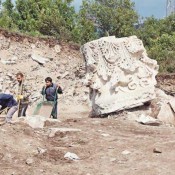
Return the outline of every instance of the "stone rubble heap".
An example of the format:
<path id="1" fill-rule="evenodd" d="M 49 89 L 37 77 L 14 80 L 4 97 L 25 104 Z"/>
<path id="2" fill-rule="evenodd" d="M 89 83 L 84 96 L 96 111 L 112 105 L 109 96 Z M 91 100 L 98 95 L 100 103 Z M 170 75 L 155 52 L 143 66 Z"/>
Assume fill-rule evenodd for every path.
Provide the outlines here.
<path id="1" fill-rule="evenodd" d="M 35 40 L 37 41 L 33 42 L 30 38 L 24 37 L 19 41 L 14 41 L 19 38 L 15 38 L 5 37 L 1 32 L 0 37 L 0 93 L 8 93 L 12 90 L 16 83 L 15 77 L 16 73 L 20 71 L 25 75 L 26 79 L 31 85 L 32 89 L 31 90 L 32 93 L 31 98 L 31 104 L 35 104 L 38 100 L 42 99 L 40 92 L 45 83 L 44 84 L 44 79 L 48 76 L 52 77 L 54 82 L 55 82 L 63 88 L 64 94 L 59 96 L 59 100 L 65 104 L 70 104 L 87 103 L 88 99 L 88 90 L 83 85 L 82 80 L 83 82 L 82 72 L 84 71 L 84 67 L 82 66 L 83 60 L 80 54 L 79 55 L 79 50 L 71 49 L 71 53 L 70 50 L 69 45 L 63 44 L 57 44 L 51 47 L 46 41 Z"/>

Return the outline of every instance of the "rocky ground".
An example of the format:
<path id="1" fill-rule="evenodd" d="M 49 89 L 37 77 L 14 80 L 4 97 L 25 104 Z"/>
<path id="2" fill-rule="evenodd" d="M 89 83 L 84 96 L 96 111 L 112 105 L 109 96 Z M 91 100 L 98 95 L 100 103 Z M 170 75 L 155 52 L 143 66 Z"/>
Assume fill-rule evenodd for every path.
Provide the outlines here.
<path id="1" fill-rule="evenodd" d="M 174 163 L 175 159 L 174 155 L 175 151 L 174 145 L 175 133 L 174 127 L 166 126 L 146 126 L 130 120 L 126 120 L 122 117 L 111 119 L 106 118 L 102 119 L 98 118 L 94 119 L 87 118 L 87 114 L 76 113 L 69 115 L 62 115 L 59 122 L 50 124 L 48 123 L 44 129 L 33 129 L 27 125 L 20 123 L 12 125 L 5 125 L 1 126 L 0 139 L 1 146 L 0 149 L 0 162 L 1 166 L 0 171 L 1 175 L 51 175 L 55 175 L 59 174 L 64 175 L 114 175 L 119 174 L 123 175 L 127 174 L 134 175 L 159 175 L 173 175 L 175 170 Z M 78 160 L 73 160 L 65 159 L 64 157 L 67 152 L 75 153 L 80 159 Z M 54 134 L 51 136 L 49 130 L 54 128 L 61 129 Z M 71 130 L 72 128 L 77 130 Z"/>
<path id="2" fill-rule="evenodd" d="M 168 94 L 174 96 L 175 96 L 175 74 L 159 74 L 158 76 L 157 74 L 157 79 L 158 83 L 157 87 L 158 87 L 166 92 L 166 94 Z"/>
<path id="3" fill-rule="evenodd" d="M 46 39 L 40 39 L 27 37 L 23 37 L 19 35 L 15 34 L 9 34 L 4 31 L 0 31 L 0 92 L 13 92 L 13 88 L 16 83 L 15 76 L 18 71 L 24 73 L 26 81 L 31 84 L 31 104 L 41 99 L 40 91 L 44 85 L 44 79 L 49 76 L 52 77 L 53 81 L 58 84 L 63 88 L 64 94 L 60 96 L 60 101 L 67 105 L 72 104 L 87 103 L 88 99 L 88 90 L 83 84 L 82 78 L 84 70 L 84 61 L 82 56 L 79 51 L 78 47 L 74 45 L 62 43 L 58 43 L 58 41 Z"/>
<path id="4" fill-rule="evenodd" d="M 97 175 L 129 175 L 174 175 L 175 168 L 174 163 L 175 159 L 174 155 L 175 151 L 174 147 L 175 131 L 174 127 L 170 125 L 162 124 L 156 126 L 144 125 L 135 120 L 142 114 L 147 115 L 157 116 L 158 109 L 154 106 L 163 102 L 160 100 L 166 101 L 166 96 L 161 91 L 157 91 L 158 100 L 153 101 L 151 105 L 137 108 L 131 110 L 109 115 L 104 118 L 88 118 L 90 108 L 88 98 L 88 89 L 83 86 L 83 78 L 84 72 L 83 59 L 79 53 L 79 49 L 74 45 L 59 43 L 54 40 L 43 40 L 34 38 L 24 37 L 14 34 L 10 34 L 5 31 L 1 31 L 0 38 L 0 89 L 2 92 L 11 90 L 15 84 L 15 74 L 19 71 L 25 72 L 27 81 L 31 82 L 32 88 L 31 106 L 30 106 L 27 114 L 31 116 L 38 100 L 42 98 L 39 93 L 44 83 L 44 77 L 50 76 L 63 87 L 64 93 L 59 99 L 59 120 L 44 122 L 44 127 L 34 129 L 21 120 L 13 124 L 7 124 L 0 126 L 0 175 Z M 158 86 L 162 89 L 171 89 L 171 95 L 173 95 L 174 89 L 174 75 L 167 77 L 164 76 L 158 77 Z M 74 153 L 66 158 L 67 153 Z M 165 81 L 169 83 L 161 83 Z"/>

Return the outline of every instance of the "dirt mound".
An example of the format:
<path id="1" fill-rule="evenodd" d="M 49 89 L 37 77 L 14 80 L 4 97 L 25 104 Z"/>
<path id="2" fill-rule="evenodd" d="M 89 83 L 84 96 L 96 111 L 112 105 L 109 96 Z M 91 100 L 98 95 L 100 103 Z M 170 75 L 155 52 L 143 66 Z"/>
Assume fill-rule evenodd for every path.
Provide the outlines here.
<path id="1" fill-rule="evenodd" d="M 157 86 L 168 94 L 171 95 L 173 95 L 174 97 L 175 93 L 175 74 L 160 74 L 158 75 L 157 76 L 157 80 L 158 84 Z"/>
<path id="2" fill-rule="evenodd" d="M 23 43 L 27 41 L 32 44 L 32 43 L 41 42 L 45 43 L 45 44 L 50 46 L 48 47 L 54 47 L 54 46 L 59 44 L 60 45 L 63 47 L 65 46 L 73 50 L 78 50 L 80 49 L 79 45 L 78 45 L 74 43 L 70 43 L 68 44 L 62 41 L 60 41 L 52 37 L 33 37 L 28 35 L 20 34 L 22 33 L 8 32 L 8 31 L 4 29 L 0 29 L 0 35 L 6 37 L 6 38 L 11 40 L 12 41 L 20 43 Z"/>

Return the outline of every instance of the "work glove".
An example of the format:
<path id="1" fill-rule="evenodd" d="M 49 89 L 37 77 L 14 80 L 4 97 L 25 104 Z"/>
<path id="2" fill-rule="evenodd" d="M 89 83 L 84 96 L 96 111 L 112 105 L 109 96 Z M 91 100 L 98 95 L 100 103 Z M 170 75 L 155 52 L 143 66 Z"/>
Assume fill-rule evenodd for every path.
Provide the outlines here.
<path id="1" fill-rule="evenodd" d="M 22 100 L 23 99 L 23 95 L 18 95 L 17 98 L 17 100 Z"/>

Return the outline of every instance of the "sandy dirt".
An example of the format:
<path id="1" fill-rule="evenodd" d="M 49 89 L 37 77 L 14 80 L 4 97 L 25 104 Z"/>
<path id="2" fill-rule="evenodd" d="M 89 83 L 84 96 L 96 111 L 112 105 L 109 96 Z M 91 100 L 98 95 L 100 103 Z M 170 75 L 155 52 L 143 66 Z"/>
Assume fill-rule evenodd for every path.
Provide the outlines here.
<path id="1" fill-rule="evenodd" d="M 114 119 L 102 118 L 88 118 L 88 113 L 87 109 L 80 106 L 73 107 L 71 113 L 62 106 L 59 117 L 60 122 L 54 124 L 48 123 L 44 129 L 33 129 L 22 123 L 17 123 L 13 125 L 9 125 L 7 124 L 0 127 L 0 174 L 3 175 L 54 175 L 60 174 L 61 175 L 118 175 L 116 174 L 125 175 L 174 175 L 175 167 L 175 156 L 175 131 L 174 127 L 166 126 L 148 126 L 142 125 L 134 121 L 127 120 L 123 117 L 113 118 Z M 49 128 L 72 128 L 79 129 L 82 131 L 76 132 L 57 132 L 54 137 L 49 137 L 48 134 Z M 74 153 L 81 159 L 77 161 L 67 160 L 63 156 L 68 152 Z M 47 150 L 43 153 L 39 153 L 38 149 Z M 156 149 L 162 153 L 154 153 L 153 149 Z M 27 164 L 28 160 L 32 159 L 32 163 Z M 75 109 L 82 109 L 80 110 L 76 112 Z"/>
<path id="2" fill-rule="evenodd" d="M 175 96 L 175 74 L 160 74 L 156 76 L 157 80 L 158 83 L 157 86 L 158 87 L 166 92 L 167 94 Z"/>

